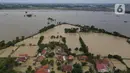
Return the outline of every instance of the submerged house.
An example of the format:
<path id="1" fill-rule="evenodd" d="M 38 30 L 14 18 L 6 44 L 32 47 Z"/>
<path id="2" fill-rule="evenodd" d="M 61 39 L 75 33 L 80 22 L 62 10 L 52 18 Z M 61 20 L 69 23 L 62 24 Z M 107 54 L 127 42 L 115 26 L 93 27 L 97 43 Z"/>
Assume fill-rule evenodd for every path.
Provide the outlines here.
<path id="1" fill-rule="evenodd" d="M 26 62 L 28 58 L 28 54 L 19 54 L 19 57 L 15 60 L 20 63 Z"/>
<path id="2" fill-rule="evenodd" d="M 43 56 L 37 56 L 39 57 L 35 60 L 39 62 L 40 62 L 44 60 L 46 58 Z"/>
<path id="3" fill-rule="evenodd" d="M 49 64 L 45 65 L 37 69 L 35 73 L 50 73 L 50 70 L 48 65 Z"/>
<path id="4" fill-rule="evenodd" d="M 105 59 L 100 59 L 96 61 L 96 67 L 98 71 L 99 72 L 104 73 L 105 72 L 109 72 L 109 62 L 107 58 L 103 58 Z"/>
<path id="5" fill-rule="evenodd" d="M 58 55 L 57 55 L 56 59 L 59 61 L 65 61 L 66 60 L 66 56 Z"/>
<path id="6" fill-rule="evenodd" d="M 88 59 L 88 57 L 84 55 L 80 56 L 78 56 L 78 59 L 82 62 L 86 62 Z"/>
<path id="7" fill-rule="evenodd" d="M 46 50 L 42 50 L 41 54 L 44 55 L 46 54 Z"/>
<path id="8" fill-rule="evenodd" d="M 67 73 L 72 71 L 72 65 L 63 65 L 62 67 L 62 71 Z"/>
<path id="9" fill-rule="evenodd" d="M 69 61 L 73 61 L 74 57 L 71 55 L 70 54 L 67 58 Z"/>

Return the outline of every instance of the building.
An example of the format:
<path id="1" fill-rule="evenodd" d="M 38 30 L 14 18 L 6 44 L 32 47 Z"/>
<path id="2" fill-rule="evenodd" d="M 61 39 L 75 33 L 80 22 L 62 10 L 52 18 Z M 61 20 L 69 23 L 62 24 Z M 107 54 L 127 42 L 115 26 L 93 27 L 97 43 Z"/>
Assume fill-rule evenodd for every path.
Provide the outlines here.
<path id="1" fill-rule="evenodd" d="M 49 66 L 47 65 L 49 64 L 45 65 L 37 69 L 35 73 L 50 73 Z"/>
<path id="2" fill-rule="evenodd" d="M 28 54 L 19 54 L 19 57 L 15 60 L 20 63 L 26 62 L 28 58 Z"/>
<path id="3" fill-rule="evenodd" d="M 62 71 L 67 72 L 65 73 L 70 72 L 72 71 L 72 65 L 63 65 L 62 67 Z"/>
<path id="4" fill-rule="evenodd" d="M 57 55 L 56 59 L 59 61 L 65 61 L 66 59 L 66 57 L 61 55 Z"/>
<path id="5" fill-rule="evenodd" d="M 103 58 L 105 59 L 100 59 L 96 61 L 96 67 L 98 71 L 99 72 L 104 73 L 105 72 L 109 72 L 109 67 L 108 69 L 109 65 L 108 67 L 109 63 L 109 62 L 107 58 Z"/>
<path id="6" fill-rule="evenodd" d="M 78 56 L 78 59 L 82 62 L 86 62 L 88 59 L 88 57 L 84 55 L 82 56 Z"/>
<path id="7" fill-rule="evenodd" d="M 45 57 L 43 56 L 38 56 L 37 60 L 36 61 L 40 62 L 44 60 Z"/>

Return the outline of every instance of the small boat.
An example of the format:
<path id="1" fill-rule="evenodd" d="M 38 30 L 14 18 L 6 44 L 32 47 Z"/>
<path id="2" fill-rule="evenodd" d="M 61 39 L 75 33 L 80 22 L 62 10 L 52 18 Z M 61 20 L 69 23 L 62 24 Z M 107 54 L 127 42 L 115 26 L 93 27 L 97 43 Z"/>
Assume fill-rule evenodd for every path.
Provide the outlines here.
<path id="1" fill-rule="evenodd" d="M 28 17 L 32 17 L 32 14 L 27 14 L 26 16 Z"/>
<path id="2" fill-rule="evenodd" d="M 129 21 L 124 21 L 124 23 L 127 23 Z"/>

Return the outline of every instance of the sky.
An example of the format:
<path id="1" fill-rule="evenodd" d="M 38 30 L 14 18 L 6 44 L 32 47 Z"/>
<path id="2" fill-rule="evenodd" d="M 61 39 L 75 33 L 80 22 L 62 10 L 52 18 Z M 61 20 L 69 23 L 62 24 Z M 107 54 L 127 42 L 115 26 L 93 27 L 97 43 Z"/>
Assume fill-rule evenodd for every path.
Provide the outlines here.
<path id="1" fill-rule="evenodd" d="M 130 0 L 0 0 L 0 2 L 13 3 L 130 3 Z"/>

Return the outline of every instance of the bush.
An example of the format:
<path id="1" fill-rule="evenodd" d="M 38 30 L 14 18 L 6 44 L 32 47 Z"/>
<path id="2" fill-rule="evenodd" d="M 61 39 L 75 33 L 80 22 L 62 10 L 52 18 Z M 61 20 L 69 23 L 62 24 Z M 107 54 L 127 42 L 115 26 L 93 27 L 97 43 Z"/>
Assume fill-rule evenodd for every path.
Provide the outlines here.
<path id="1" fill-rule="evenodd" d="M 44 36 L 41 36 L 38 42 L 38 44 L 39 46 L 42 42 L 44 38 Z"/>
<path id="2" fill-rule="evenodd" d="M 82 39 L 83 38 L 79 37 L 79 42 L 80 40 L 81 47 L 80 51 L 83 51 L 84 53 L 88 53 L 88 46 L 86 46 L 86 45 Z"/>
<path id="3" fill-rule="evenodd" d="M 48 54 L 48 57 L 52 57 L 51 58 L 55 56 L 54 52 L 52 52 Z"/>
<path id="4" fill-rule="evenodd" d="M 40 62 L 42 63 L 40 64 L 44 65 L 48 64 L 48 59 L 46 59 Z"/>
<path id="5" fill-rule="evenodd" d="M 51 71 L 50 73 L 55 73 L 55 71 Z"/>
<path id="6" fill-rule="evenodd" d="M 62 37 L 62 41 L 63 41 L 65 45 L 66 43 L 66 38 L 64 37 Z"/>
<path id="7" fill-rule="evenodd" d="M 76 46 L 75 51 L 78 51 L 78 47 L 77 48 Z"/>

